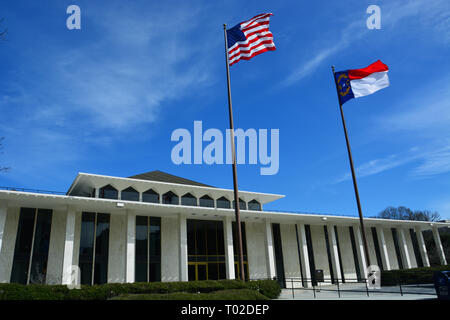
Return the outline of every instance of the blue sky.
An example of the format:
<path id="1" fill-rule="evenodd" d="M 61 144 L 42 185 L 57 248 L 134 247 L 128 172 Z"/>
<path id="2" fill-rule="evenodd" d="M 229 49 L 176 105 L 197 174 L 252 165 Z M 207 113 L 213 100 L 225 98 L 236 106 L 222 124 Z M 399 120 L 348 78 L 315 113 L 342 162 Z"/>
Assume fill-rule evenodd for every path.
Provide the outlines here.
<path id="1" fill-rule="evenodd" d="M 287 197 L 265 207 L 271 209 L 357 215 L 344 136 L 330 66 L 335 65 L 337 70 L 362 68 L 379 59 L 388 65 L 391 86 L 372 95 L 347 102 L 344 107 L 364 215 L 373 216 L 386 207 L 403 205 L 415 209 L 437 210 L 443 218 L 450 218 L 450 8 L 448 1 L 254 1 L 131 1 L 98 0 L 2 1 L 0 5 L 0 14 L 8 31 L 8 40 L 0 43 L 0 135 L 5 137 L 0 164 L 11 167 L 10 172 L 0 174 L 0 185 L 49 190 L 66 191 L 79 171 L 124 177 L 153 170 L 160 170 L 219 187 L 232 188 L 231 166 L 227 165 L 176 165 L 171 162 L 171 132 L 179 127 L 193 130 L 193 120 L 202 120 L 204 128 L 228 129 L 228 118 L 222 23 L 227 23 L 230 27 L 259 13 L 272 12 L 271 29 L 277 49 L 231 67 L 232 95 L 236 128 L 280 129 L 280 169 L 277 175 L 260 176 L 260 165 L 238 165 L 239 189 L 283 194 Z M 371 3 L 381 7 L 381 30 L 366 29 L 367 8 Z M 81 30 L 68 30 L 66 9 L 71 3 L 81 7 Z"/>

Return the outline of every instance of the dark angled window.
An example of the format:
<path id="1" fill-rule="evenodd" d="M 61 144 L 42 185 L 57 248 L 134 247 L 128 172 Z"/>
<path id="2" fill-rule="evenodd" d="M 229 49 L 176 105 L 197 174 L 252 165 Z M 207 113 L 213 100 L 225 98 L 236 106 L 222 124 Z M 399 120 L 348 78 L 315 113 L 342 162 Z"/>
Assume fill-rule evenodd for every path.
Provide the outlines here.
<path id="1" fill-rule="evenodd" d="M 309 261 L 310 263 L 310 271 L 312 283 L 313 285 L 317 285 L 317 283 L 315 275 L 316 266 L 315 265 L 314 253 L 313 248 L 310 225 L 305 225 L 305 233 L 307 248 Z"/>
<path id="2" fill-rule="evenodd" d="M 163 199 L 163 204 L 167 204 L 178 205 L 179 203 L 179 197 L 175 194 L 172 192 L 170 191 L 166 193 L 163 196 L 162 201 Z"/>
<path id="3" fill-rule="evenodd" d="M 79 264 L 81 275 L 81 284 L 86 284 L 90 285 L 95 284 L 102 284 L 107 282 L 109 248 L 109 238 L 110 216 L 111 215 L 103 213 L 83 212 L 82 217 L 80 241 Z"/>
<path id="4" fill-rule="evenodd" d="M 262 211 L 261 210 L 261 205 L 257 200 L 253 200 L 249 202 L 248 203 L 248 210 Z"/>
<path id="5" fill-rule="evenodd" d="M 139 201 L 139 192 L 134 189 L 135 188 L 130 187 L 121 191 L 121 200 L 135 201 Z"/>
<path id="6" fill-rule="evenodd" d="M 358 257 L 357 249 L 356 244 L 356 240 L 353 227 L 351 226 L 349 226 L 349 232 L 351 241 L 353 257 L 354 258 L 355 268 L 357 276 L 357 280 L 358 282 L 362 281 L 360 267 Z"/>
<path id="7" fill-rule="evenodd" d="M 33 283 L 42 284 L 46 284 L 47 266 L 52 215 L 52 210 L 28 208 L 21 208 L 19 219 L 19 224 L 16 241 L 10 282 L 26 284 Z"/>
<path id="8" fill-rule="evenodd" d="M 282 288 L 286 288 L 285 275 L 283 257 L 281 238 L 280 224 L 274 223 L 272 224 L 273 238 L 273 239 L 275 258 L 276 269 L 277 279 L 278 282 Z"/>
<path id="9" fill-rule="evenodd" d="M 151 189 L 150 189 L 146 191 L 142 194 L 142 200 L 143 202 L 158 203 L 160 202 L 159 195 L 158 193 Z"/>
<path id="10" fill-rule="evenodd" d="M 214 200 L 210 197 L 207 195 L 203 195 L 199 200 L 199 205 L 202 207 L 214 207 Z"/>
<path id="11" fill-rule="evenodd" d="M 181 205 L 192 206 L 197 206 L 197 198 L 191 194 L 189 192 L 181 197 Z"/>
<path id="12" fill-rule="evenodd" d="M 158 217 L 136 216 L 136 239 L 135 272 L 135 282 L 157 282 L 161 281 L 161 219 Z"/>
<path id="13" fill-rule="evenodd" d="M 113 187 L 114 186 L 108 185 L 101 188 L 100 189 L 99 196 L 100 198 L 111 199 L 118 199 L 118 190 Z"/>
<path id="14" fill-rule="evenodd" d="M 217 209 L 218 208 L 227 208 L 227 209 L 231 208 L 231 204 L 229 200 L 227 198 L 223 197 L 222 197 L 216 200 Z"/>
<path id="15" fill-rule="evenodd" d="M 404 269 L 401 255 L 400 250 L 399 244 L 397 231 L 395 228 L 391 228 L 393 238 L 394 246 L 398 263 L 399 269 Z"/>
<path id="16" fill-rule="evenodd" d="M 382 262 L 381 254 L 379 244 L 378 242 L 377 231 L 375 227 L 371 227 L 371 231 L 374 245 L 376 255 L 377 263 L 381 271 L 383 271 L 384 270 Z"/>
<path id="17" fill-rule="evenodd" d="M 420 252 L 417 236 L 414 230 L 415 229 L 409 229 L 410 234 L 413 246 L 414 253 L 418 267 L 423 267 L 423 261 Z"/>
<path id="18" fill-rule="evenodd" d="M 239 209 L 244 210 L 248 209 L 247 208 L 245 201 L 243 201 L 243 200 L 239 198 Z M 235 202 L 233 199 L 233 208 L 235 208 Z"/>

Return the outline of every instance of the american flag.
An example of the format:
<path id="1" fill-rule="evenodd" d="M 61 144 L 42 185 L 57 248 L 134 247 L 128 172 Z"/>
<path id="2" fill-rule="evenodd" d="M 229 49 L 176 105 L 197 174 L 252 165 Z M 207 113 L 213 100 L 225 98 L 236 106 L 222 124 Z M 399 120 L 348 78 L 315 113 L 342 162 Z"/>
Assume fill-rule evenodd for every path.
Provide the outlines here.
<path id="1" fill-rule="evenodd" d="M 272 51 L 276 49 L 273 39 L 273 35 L 269 30 L 269 20 L 272 13 L 264 13 L 256 16 L 251 19 L 238 24 L 232 28 L 227 30 L 227 38 L 229 62 L 230 66 L 242 59 L 243 60 L 249 60 L 253 57 L 261 53 L 268 51 Z"/>

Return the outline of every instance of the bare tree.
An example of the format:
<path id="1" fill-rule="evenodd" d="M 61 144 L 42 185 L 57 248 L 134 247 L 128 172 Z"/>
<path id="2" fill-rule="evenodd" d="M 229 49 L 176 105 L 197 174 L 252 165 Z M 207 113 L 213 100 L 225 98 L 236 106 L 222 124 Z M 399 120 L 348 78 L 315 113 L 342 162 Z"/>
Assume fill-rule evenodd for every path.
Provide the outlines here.
<path id="1" fill-rule="evenodd" d="M 419 210 L 413 211 L 409 208 L 402 206 L 398 207 L 388 207 L 379 213 L 376 217 L 377 218 L 389 219 L 404 220 L 427 221 L 437 221 L 441 220 L 441 216 L 438 212 L 434 212 L 427 210 Z"/>

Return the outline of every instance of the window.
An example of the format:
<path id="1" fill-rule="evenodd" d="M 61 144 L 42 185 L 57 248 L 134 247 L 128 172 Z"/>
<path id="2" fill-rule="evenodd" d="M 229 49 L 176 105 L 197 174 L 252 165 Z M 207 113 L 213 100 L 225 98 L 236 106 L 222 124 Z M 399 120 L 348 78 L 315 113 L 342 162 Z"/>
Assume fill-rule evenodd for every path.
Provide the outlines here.
<path id="1" fill-rule="evenodd" d="M 157 217 L 136 216 L 136 233 L 135 278 L 135 282 L 157 282 L 161 281 L 161 219 Z"/>
<path id="2" fill-rule="evenodd" d="M 188 259 L 188 277 L 189 281 L 198 280 L 213 280 L 226 279 L 224 238 L 222 221 L 196 220 L 187 220 L 187 227 Z"/>
<path id="3" fill-rule="evenodd" d="M 377 263 L 381 271 L 383 271 L 384 270 L 382 261 L 380 249 L 377 236 L 377 231 L 375 227 L 371 227 L 371 231 L 374 245 L 376 255 Z M 381 232 L 383 232 L 382 229 Z"/>
<path id="4" fill-rule="evenodd" d="M 139 192 L 134 189 L 135 188 L 130 187 L 126 189 L 121 191 L 121 200 L 135 201 L 139 201 Z"/>
<path id="5" fill-rule="evenodd" d="M 101 188 L 100 189 L 99 196 L 100 198 L 111 199 L 118 199 L 118 190 L 113 187 L 114 186 L 108 185 Z"/>
<path id="6" fill-rule="evenodd" d="M 142 201 L 145 202 L 154 203 L 158 203 L 160 202 L 159 195 L 158 193 L 151 189 L 150 189 L 146 191 L 142 194 Z"/>
<path id="7" fill-rule="evenodd" d="M 110 215 L 102 213 L 83 212 L 82 215 L 81 234 L 80 239 L 79 264 L 81 275 L 81 284 L 102 284 L 107 282 L 108 264 Z"/>
<path id="8" fill-rule="evenodd" d="M 17 235 L 13 260 L 13 264 L 10 281 L 11 282 L 26 284 L 32 283 L 41 284 L 46 284 L 48 253 L 49 249 L 50 237 L 52 214 L 52 210 L 29 208 L 21 208 Z"/>
<path id="9" fill-rule="evenodd" d="M 202 207 L 214 207 L 214 200 L 210 197 L 207 195 L 203 195 L 199 200 L 199 205 Z"/>
<path id="10" fill-rule="evenodd" d="M 417 236 L 414 230 L 415 229 L 409 229 L 410 234 L 413 246 L 413 249 L 417 264 L 418 267 L 423 267 L 423 261 L 420 252 Z"/>
<path id="11" fill-rule="evenodd" d="M 191 194 L 189 192 L 181 197 L 181 205 L 192 206 L 197 206 L 197 198 Z"/>
<path id="12" fill-rule="evenodd" d="M 248 203 L 248 210 L 262 211 L 261 210 L 261 205 L 257 200 L 253 200 L 249 202 Z"/>
<path id="13" fill-rule="evenodd" d="M 179 203 L 179 197 L 175 194 L 173 192 L 169 191 L 163 195 L 163 204 L 167 204 L 178 205 Z"/>
<path id="14" fill-rule="evenodd" d="M 305 225 L 305 234 L 307 246 L 308 256 L 310 264 L 310 271 L 312 283 L 313 285 L 317 285 L 317 282 L 315 276 L 315 269 L 316 271 L 315 263 L 313 246 L 312 241 L 310 225 Z"/>
<path id="15" fill-rule="evenodd" d="M 396 255 L 398 263 L 399 269 L 404 269 L 399 246 L 398 239 L 397 231 L 395 228 L 391 228 L 393 239 Z"/>
<path id="16" fill-rule="evenodd" d="M 222 198 L 217 199 L 216 204 L 217 204 L 217 208 L 224 208 L 228 209 L 231 208 L 231 205 L 229 200 L 224 197 L 220 197 Z"/>
<path id="17" fill-rule="evenodd" d="M 329 267 L 331 280 L 331 283 L 334 284 L 336 279 L 335 280 L 335 275 L 334 273 L 332 259 L 331 255 L 330 242 L 327 226 L 323 226 L 325 239 L 327 254 Z"/>
<path id="18" fill-rule="evenodd" d="M 357 277 L 357 281 L 360 282 L 362 281 L 361 273 L 358 256 L 355 237 L 354 230 L 352 226 L 350 226 L 349 229 L 350 236 L 352 248 L 353 255 L 355 266 L 356 273 Z"/>
<path id="19" fill-rule="evenodd" d="M 282 288 L 286 288 L 285 277 L 282 246 L 281 239 L 281 237 L 280 224 L 274 223 L 272 225 L 273 236 L 274 248 L 275 257 L 276 269 L 277 280 Z"/>
<path id="20" fill-rule="evenodd" d="M 244 210 L 246 210 L 247 209 L 245 201 L 243 201 L 240 197 L 239 199 L 239 209 Z M 235 202 L 233 199 L 233 208 L 235 208 Z"/>

